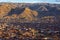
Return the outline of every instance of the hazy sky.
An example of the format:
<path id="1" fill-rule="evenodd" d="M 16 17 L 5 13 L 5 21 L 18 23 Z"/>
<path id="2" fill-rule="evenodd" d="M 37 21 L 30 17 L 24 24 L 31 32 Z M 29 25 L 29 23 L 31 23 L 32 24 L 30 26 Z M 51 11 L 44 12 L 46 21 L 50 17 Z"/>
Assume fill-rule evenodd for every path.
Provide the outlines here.
<path id="1" fill-rule="evenodd" d="M 17 2 L 22 3 L 55 3 L 60 4 L 60 0 L 0 0 L 0 2 L 10 2 L 19 3 Z"/>

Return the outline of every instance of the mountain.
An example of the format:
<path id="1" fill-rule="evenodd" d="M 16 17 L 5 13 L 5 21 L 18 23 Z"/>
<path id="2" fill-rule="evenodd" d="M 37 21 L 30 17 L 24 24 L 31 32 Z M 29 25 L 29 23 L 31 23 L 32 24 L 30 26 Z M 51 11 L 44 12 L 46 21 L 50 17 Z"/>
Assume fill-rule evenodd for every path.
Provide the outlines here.
<path id="1" fill-rule="evenodd" d="M 19 14 L 13 14 L 9 16 L 5 16 L 4 18 L 13 19 L 18 19 L 22 21 L 26 20 L 24 21 L 30 21 L 30 22 L 34 20 L 35 21 L 37 21 L 38 12 L 30 9 L 31 8 L 26 7 L 23 12 L 18 15 Z"/>
<path id="2" fill-rule="evenodd" d="M 0 18 L 4 17 L 4 16 L 8 15 L 8 14 L 11 10 L 12 9 L 16 8 L 15 7 L 15 5 L 3 4 L 1 5 L 0 6 Z"/>
<path id="3" fill-rule="evenodd" d="M 47 7 L 41 6 L 36 10 L 47 11 L 49 10 L 46 8 Z"/>
<path id="4" fill-rule="evenodd" d="M 31 21 L 35 19 L 38 15 L 38 12 L 30 9 L 27 7 L 25 9 L 20 15 L 21 18 L 25 18 L 26 20 L 30 20 Z"/>
<path id="5" fill-rule="evenodd" d="M 0 18 L 4 19 L 3 18 L 3 17 L 6 18 L 12 19 L 15 20 L 28 21 L 28 22 L 37 21 L 41 22 L 42 21 L 41 18 L 44 20 L 44 19 L 49 20 L 49 18 L 50 16 L 51 20 L 49 21 L 55 20 L 57 21 L 58 20 L 59 20 L 58 16 L 60 16 L 60 4 L 56 4 L 42 3 L 31 3 L 33 4 L 29 3 L 4 3 L 6 4 L 2 3 L 0 5 L 0 11 L 1 9 L 0 14 Z M 55 17 L 53 18 L 52 19 L 53 15 Z M 56 18 L 58 19 L 57 20 L 56 19 L 53 19 L 55 18 Z M 47 18 L 45 18 L 46 16 Z M 49 17 L 48 17 L 48 16 L 49 16 Z"/>

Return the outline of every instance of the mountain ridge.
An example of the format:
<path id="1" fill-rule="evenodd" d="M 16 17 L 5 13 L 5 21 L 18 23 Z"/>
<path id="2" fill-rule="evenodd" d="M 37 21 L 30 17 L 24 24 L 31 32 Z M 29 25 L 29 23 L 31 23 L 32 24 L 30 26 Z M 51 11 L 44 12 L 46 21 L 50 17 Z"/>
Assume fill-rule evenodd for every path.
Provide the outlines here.
<path id="1" fill-rule="evenodd" d="M 23 4 L 22 3 L 20 4 L 20 3 L 15 4 L 13 3 L 13 4 L 12 3 L 11 4 L 9 3 L 8 4 L 4 4 L 5 6 L 3 6 L 4 8 L 1 9 L 2 4 L 0 5 L 0 10 L 2 10 L 2 12 L 4 12 L 5 10 L 7 10 L 7 13 L 5 14 L 5 13 L 3 13 L 4 14 L 0 13 L 0 16 L 2 14 L 3 16 L 2 17 L 10 16 L 9 17 L 14 19 L 14 18 L 23 19 L 23 20 L 27 20 L 27 21 L 33 21 L 34 19 L 36 21 L 40 20 L 42 17 L 45 17 L 45 16 L 55 16 L 57 18 L 60 15 L 60 9 L 59 8 L 60 8 L 60 5 L 59 4 L 39 4 L 39 3 L 36 3 L 36 4 L 30 4 L 30 3 L 29 4 L 27 3 L 26 4 L 23 3 Z M 8 5 L 7 8 L 5 8 L 6 5 Z M 9 9 L 9 8 L 11 8 Z M 5 8 L 5 9 L 4 8 Z M 3 10 L 2 9 L 3 9 Z M 1 11 L 0 11 L 1 12 Z"/>

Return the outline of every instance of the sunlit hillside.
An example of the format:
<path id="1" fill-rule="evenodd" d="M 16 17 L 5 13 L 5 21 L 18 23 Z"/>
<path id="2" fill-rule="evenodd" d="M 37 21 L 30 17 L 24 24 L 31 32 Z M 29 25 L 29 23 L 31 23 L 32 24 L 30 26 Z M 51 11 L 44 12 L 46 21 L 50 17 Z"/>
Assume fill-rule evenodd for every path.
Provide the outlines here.
<path id="1" fill-rule="evenodd" d="M 8 15 L 9 11 L 11 11 L 12 8 L 13 10 L 16 6 L 15 5 L 3 4 L 0 6 L 0 18 L 4 17 L 4 16 Z"/>

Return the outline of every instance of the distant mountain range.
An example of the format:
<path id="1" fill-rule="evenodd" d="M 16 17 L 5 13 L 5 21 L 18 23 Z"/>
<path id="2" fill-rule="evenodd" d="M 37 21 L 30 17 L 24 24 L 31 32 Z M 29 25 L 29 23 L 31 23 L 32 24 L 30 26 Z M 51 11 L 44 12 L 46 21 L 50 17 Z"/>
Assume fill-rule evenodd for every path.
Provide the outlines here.
<path id="1" fill-rule="evenodd" d="M 21 19 L 21 22 L 50 22 L 48 21 L 53 22 L 58 22 L 60 19 L 59 20 L 60 16 L 60 4 L 56 4 L 42 3 L 0 3 L 0 19 L 7 19 L 5 18 L 10 19 L 14 19 L 15 21 L 15 19 L 20 21 Z"/>

